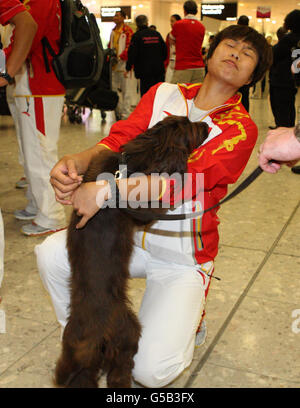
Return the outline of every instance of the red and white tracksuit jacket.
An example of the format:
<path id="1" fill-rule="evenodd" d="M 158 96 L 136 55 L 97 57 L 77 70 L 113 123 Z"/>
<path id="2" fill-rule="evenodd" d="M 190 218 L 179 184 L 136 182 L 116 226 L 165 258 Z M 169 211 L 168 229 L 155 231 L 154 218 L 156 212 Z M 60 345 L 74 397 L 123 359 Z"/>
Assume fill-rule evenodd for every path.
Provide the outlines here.
<path id="1" fill-rule="evenodd" d="M 120 70 L 124 71 L 125 69 L 126 62 L 128 58 L 128 50 L 133 32 L 133 31 L 127 24 L 123 24 L 122 31 L 120 35 L 119 34 L 118 44 L 118 48 L 117 55 L 120 60 L 119 61 L 116 70 Z M 108 46 L 110 49 L 114 48 L 114 38 L 116 30 L 116 26 L 112 31 L 110 36 L 110 40 Z"/>
<path id="2" fill-rule="evenodd" d="M 208 208 L 219 202 L 227 194 L 227 185 L 236 182 L 246 165 L 257 139 L 257 127 L 240 102 L 241 96 L 237 93 L 223 105 L 216 107 L 209 112 L 201 120 L 209 125 L 209 136 L 203 145 L 193 151 L 188 160 L 188 171 L 192 176 L 193 184 L 198 173 L 203 173 L 204 185 L 203 200 L 199 203 L 197 198 L 193 197 L 193 189 L 184 185 L 186 195 L 190 191 L 190 201 L 186 201 L 172 213 L 184 213 L 199 210 L 199 204 L 204 208 Z M 158 221 L 149 228 L 136 234 L 136 244 L 159 258 L 169 261 L 190 265 L 195 265 L 214 260 L 217 254 L 219 238 L 217 208 L 204 214 L 202 218 L 173 221 Z M 168 115 L 188 116 L 194 99 L 200 88 L 201 84 L 178 84 L 160 83 L 151 88 L 143 97 L 135 110 L 127 120 L 117 122 L 112 126 L 109 136 L 98 142 L 117 152 L 122 145 L 154 125 Z M 161 199 L 169 199 L 173 181 L 167 179 L 167 187 Z M 172 200 L 175 204 L 182 196 L 182 191 L 171 194 Z"/>
<path id="3" fill-rule="evenodd" d="M 38 25 L 38 29 L 33 41 L 27 60 L 26 66 L 29 86 L 30 90 L 30 95 L 34 96 L 65 95 L 65 88 L 58 80 L 52 68 L 50 72 L 46 72 L 45 64 L 43 54 L 43 49 L 41 41 L 45 35 L 55 52 L 58 54 L 61 29 L 61 8 L 59 0 L 24 0 L 22 7 L 26 9 L 31 15 Z M 16 86 L 15 95 L 24 95 L 28 96 L 28 92 L 24 92 L 25 88 Z M 14 33 L 11 39 L 11 44 L 5 51 L 7 57 L 9 56 L 14 40 Z M 51 67 L 52 56 L 47 52 L 49 62 Z"/>
<path id="4" fill-rule="evenodd" d="M 46 72 L 41 39 L 46 36 L 54 50 L 58 53 L 61 28 L 61 8 L 59 0 L 23 0 L 24 7 L 32 16 L 38 26 L 27 60 L 15 77 L 15 83 L 13 91 L 15 106 L 14 120 L 18 122 L 21 148 L 24 158 L 24 171 L 29 183 L 27 191 L 28 203 L 25 210 L 36 215 L 34 222 L 43 228 L 57 229 L 65 226 L 65 215 L 63 207 L 56 202 L 54 192 L 49 181 L 49 174 L 58 159 L 57 150 L 57 144 L 59 137 L 62 110 L 64 101 L 65 88 L 58 80 L 53 70 Z M 13 34 L 10 45 L 6 50 L 8 56 L 15 38 Z M 50 66 L 52 59 L 49 55 Z"/>

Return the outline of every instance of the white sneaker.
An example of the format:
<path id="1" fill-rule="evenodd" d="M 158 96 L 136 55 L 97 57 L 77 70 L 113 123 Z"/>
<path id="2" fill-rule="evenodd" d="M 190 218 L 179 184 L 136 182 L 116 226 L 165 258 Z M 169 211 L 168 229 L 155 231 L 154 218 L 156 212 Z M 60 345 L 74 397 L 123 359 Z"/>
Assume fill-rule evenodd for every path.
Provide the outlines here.
<path id="1" fill-rule="evenodd" d="M 26 177 L 22 177 L 16 182 L 15 187 L 18 189 L 22 189 L 28 187 L 28 183 Z"/>
<path id="2" fill-rule="evenodd" d="M 35 218 L 37 214 L 37 213 L 34 214 L 30 213 L 25 209 L 23 210 L 15 210 L 14 213 L 15 218 L 19 220 L 31 220 Z"/>
<path id="3" fill-rule="evenodd" d="M 27 224 L 25 225 L 21 228 L 21 232 L 25 235 L 30 236 L 39 236 L 56 232 L 63 230 L 66 227 L 55 229 L 47 228 L 40 226 L 33 222 L 31 224 Z"/>

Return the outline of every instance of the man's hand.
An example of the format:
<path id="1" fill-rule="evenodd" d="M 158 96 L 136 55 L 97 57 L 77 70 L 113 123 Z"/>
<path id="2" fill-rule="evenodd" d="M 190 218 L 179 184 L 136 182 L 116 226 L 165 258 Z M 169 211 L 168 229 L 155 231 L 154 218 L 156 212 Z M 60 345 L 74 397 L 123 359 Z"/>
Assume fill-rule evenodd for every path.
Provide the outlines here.
<path id="1" fill-rule="evenodd" d="M 60 203 L 64 205 L 71 205 L 72 203 L 70 197 L 75 190 L 79 187 L 82 181 L 82 176 L 78 175 L 77 167 L 76 162 L 71 156 L 65 156 L 54 166 L 50 173 L 50 181 L 55 192 L 56 200 Z"/>
<path id="2" fill-rule="evenodd" d="M 282 164 L 287 164 L 285 165 L 291 166 L 295 165 L 300 158 L 300 143 L 296 138 L 294 132 L 294 128 L 285 128 L 281 127 L 274 130 L 272 130 L 267 133 L 267 136 L 264 142 L 259 149 L 259 163 L 262 169 L 267 172 L 272 173 L 276 173 L 280 169 Z"/>
<path id="3" fill-rule="evenodd" d="M 83 183 L 81 186 L 74 191 L 71 198 L 71 202 L 75 211 L 76 211 L 77 215 L 82 217 L 80 221 L 76 226 L 77 229 L 84 227 L 90 218 L 91 218 L 97 213 L 104 203 L 104 201 L 111 197 L 111 193 L 109 183 L 104 180 L 101 184 L 94 182 Z"/>
<path id="4" fill-rule="evenodd" d="M 5 78 L 0 78 L 0 87 L 2 87 L 8 85 L 8 83 Z"/>

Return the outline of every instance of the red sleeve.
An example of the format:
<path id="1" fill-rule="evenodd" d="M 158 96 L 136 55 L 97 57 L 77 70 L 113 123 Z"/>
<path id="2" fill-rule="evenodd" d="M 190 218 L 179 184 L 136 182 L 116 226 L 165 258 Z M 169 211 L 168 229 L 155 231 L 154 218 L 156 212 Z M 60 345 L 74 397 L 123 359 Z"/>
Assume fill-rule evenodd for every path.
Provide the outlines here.
<path id="1" fill-rule="evenodd" d="M 159 83 L 150 88 L 150 90 L 145 94 L 144 94 L 139 103 L 127 120 L 122 120 L 115 123 L 111 128 L 109 135 L 105 138 L 101 140 L 98 144 L 104 145 L 114 151 L 119 151 L 121 146 L 125 144 L 138 135 L 144 132 L 148 129 L 150 121 L 152 116 L 154 99 L 156 94 L 157 88 L 162 84 Z"/>
<path id="2" fill-rule="evenodd" d="M 196 175 L 202 173 L 204 177 L 204 191 L 210 191 L 214 190 L 213 194 L 216 200 L 220 200 L 226 193 L 226 188 L 224 191 L 224 186 L 235 183 L 238 179 L 243 171 L 249 159 L 257 139 L 257 128 L 253 121 L 237 125 L 232 125 L 218 137 L 209 142 L 205 145 L 195 150 L 190 157 L 188 164 L 188 170 L 189 175 L 184 185 L 184 189 L 176 189 L 176 185 L 173 180 L 167 180 L 166 189 L 162 197 L 162 201 L 171 201 L 171 205 L 184 199 L 187 200 L 192 199 L 196 193 Z M 246 140 L 241 139 L 241 125 L 246 136 Z"/>
<path id="3" fill-rule="evenodd" d="M 131 40 L 131 36 L 132 38 L 133 32 L 132 30 L 129 26 L 126 31 L 126 43 L 125 50 L 119 55 L 120 59 L 127 61 L 128 57 L 128 50 Z"/>
<path id="4" fill-rule="evenodd" d="M 26 9 L 23 4 L 21 4 L 19 0 L 0 0 L 0 24 L 5 25 L 8 23 L 11 18 L 20 13 L 26 11 Z"/>

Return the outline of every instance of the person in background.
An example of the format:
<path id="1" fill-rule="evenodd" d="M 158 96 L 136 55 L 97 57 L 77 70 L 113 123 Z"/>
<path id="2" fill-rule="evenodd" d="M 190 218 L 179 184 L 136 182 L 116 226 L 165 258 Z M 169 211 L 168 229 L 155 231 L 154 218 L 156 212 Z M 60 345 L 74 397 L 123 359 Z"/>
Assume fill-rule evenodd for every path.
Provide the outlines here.
<path id="1" fill-rule="evenodd" d="M 175 44 L 173 43 L 171 44 L 169 39 L 170 35 L 170 33 L 168 33 L 166 39 L 167 53 L 167 57 L 165 61 L 166 73 L 165 78 L 165 82 L 171 82 L 172 77 L 174 72 L 176 57 L 176 51 Z M 172 29 L 175 22 L 181 20 L 181 16 L 177 14 L 173 14 L 170 18 L 170 22 L 171 28 Z"/>
<path id="2" fill-rule="evenodd" d="M 26 59 L 31 47 L 35 35 L 37 30 L 37 24 L 22 4 L 17 0 L 8 0 L 0 2 L 0 25 L 13 24 L 15 27 L 15 41 L 11 48 L 10 53 L 6 59 L 6 67 L 2 66 L 2 71 L 0 75 L 0 86 L 5 86 L 9 83 L 13 82 L 14 77 Z M 0 208 L 0 288 L 1 286 L 4 274 L 4 248 L 5 244 L 4 235 L 4 230 L 2 214 Z"/>
<path id="3" fill-rule="evenodd" d="M 127 76 L 123 76 L 126 70 L 126 64 L 128 56 L 128 49 L 133 33 L 132 29 L 128 25 L 124 23 L 126 16 L 125 12 L 121 10 L 116 12 L 113 20 L 116 25 L 111 33 L 109 44 L 109 48 L 114 49 L 116 52 L 118 63 L 112 67 L 112 89 L 117 92 L 119 96 L 119 100 L 116 111 L 117 120 L 121 119 L 123 120 L 127 118 L 131 111 L 131 102 Z"/>
<path id="4" fill-rule="evenodd" d="M 239 89 L 239 91 L 242 95 L 242 99 L 241 101 L 246 110 L 249 112 L 249 92 L 250 88 L 249 85 L 245 85 Z M 239 25 L 248 26 L 249 24 L 249 20 L 248 16 L 244 15 L 241 15 L 238 20 L 237 23 Z"/>
<path id="5" fill-rule="evenodd" d="M 24 156 L 24 168 L 26 177 L 29 183 L 26 194 L 28 201 L 25 209 L 15 210 L 14 215 L 16 219 L 31 222 L 22 226 L 21 232 L 28 236 L 37 236 L 54 232 L 66 227 L 66 222 L 64 208 L 56 201 L 49 182 L 49 174 L 54 162 L 57 162 L 57 144 L 59 137 L 61 118 L 65 92 L 65 88 L 58 80 L 52 68 L 47 72 L 45 62 L 42 38 L 46 37 L 54 50 L 58 54 L 61 29 L 61 8 L 59 0 L 26 0 L 26 8 L 36 22 L 38 26 L 26 63 L 15 77 L 15 87 L 14 92 L 22 149 Z M 51 68 L 52 57 L 47 54 L 49 60 Z M 13 45 L 15 41 L 15 35 L 13 35 L 11 43 Z"/>
<path id="6" fill-rule="evenodd" d="M 270 94 L 271 110 L 272 108 L 272 102 L 274 92 L 273 91 L 273 84 L 272 77 L 274 68 L 273 64 L 270 69 L 269 76 L 269 90 Z M 285 27 L 280 27 L 277 31 L 276 33 L 278 41 L 280 41 L 287 33 L 287 29 L 286 31 Z M 269 129 L 275 129 L 277 128 L 276 124 L 275 126 L 269 126 Z M 273 115 L 275 117 L 276 112 L 274 110 Z M 275 69 L 275 76 L 276 74 L 276 67 Z M 275 88 L 276 86 L 276 81 L 275 83 Z"/>
<path id="7" fill-rule="evenodd" d="M 167 56 L 167 50 L 166 45 L 160 33 L 148 27 L 148 18 L 144 15 L 138 15 L 136 19 L 137 30 L 132 37 L 128 52 L 128 60 L 126 64 L 126 76 L 131 70 L 133 66 L 135 74 L 137 79 L 140 79 L 140 88 L 141 96 L 145 94 L 151 87 L 159 82 L 163 82 L 165 78 L 165 71 L 164 62 Z"/>
<path id="8" fill-rule="evenodd" d="M 205 64 L 202 55 L 202 46 L 205 33 L 205 26 L 195 17 L 198 11 L 198 7 L 195 1 L 190 0 L 185 2 L 183 6 L 184 12 L 184 18 L 174 23 L 171 33 L 169 37 L 170 43 L 175 44 L 176 50 L 176 57 L 175 68 L 171 82 L 174 83 L 202 83 L 205 75 Z"/>
<path id="9" fill-rule="evenodd" d="M 294 127 L 296 118 L 295 101 L 297 90 L 295 79 L 291 71 L 292 59 L 292 53 L 293 49 L 299 48 L 300 40 L 300 10 L 296 9 L 289 13 L 285 18 L 284 23 L 284 27 L 288 32 L 279 40 L 277 44 L 273 46 L 273 64 L 270 71 L 270 98 L 271 106 L 274 117 L 276 127 Z"/>

